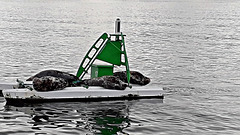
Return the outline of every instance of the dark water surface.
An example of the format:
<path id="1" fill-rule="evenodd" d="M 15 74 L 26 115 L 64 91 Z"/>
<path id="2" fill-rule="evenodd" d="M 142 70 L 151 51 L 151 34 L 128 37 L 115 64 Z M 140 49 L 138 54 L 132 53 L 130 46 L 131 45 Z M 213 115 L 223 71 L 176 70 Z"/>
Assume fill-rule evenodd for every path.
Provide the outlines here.
<path id="1" fill-rule="evenodd" d="M 240 1 L 236 0 L 129 0 L 11 0 L 0 0 L 0 82 L 15 82 L 17 78 L 24 80 L 36 73 L 45 69 L 56 69 L 75 74 L 82 59 L 89 48 L 103 32 L 114 33 L 114 22 L 117 17 L 121 17 L 122 25 L 122 31 L 126 35 L 126 45 L 131 70 L 137 70 L 150 77 L 152 81 L 150 85 L 164 87 L 165 95 L 165 100 L 148 100 L 78 103 L 59 103 L 39 104 L 32 106 L 17 107 L 13 106 L 6 106 L 4 98 L 0 97 L 0 134 L 120 134 L 142 135 L 149 134 L 167 134 L 211 135 L 218 134 L 240 134 L 240 106 L 240 64 Z"/>

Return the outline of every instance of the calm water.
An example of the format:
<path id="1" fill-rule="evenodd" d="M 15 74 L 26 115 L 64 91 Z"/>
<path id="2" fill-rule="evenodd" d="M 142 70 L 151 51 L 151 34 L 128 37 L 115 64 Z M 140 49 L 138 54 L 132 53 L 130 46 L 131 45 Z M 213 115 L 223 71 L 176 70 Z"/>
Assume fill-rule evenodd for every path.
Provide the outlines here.
<path id="1" fill-rule="evenodd" d="M 122 32 L 127 35 L 126 40 L 127 52 L 129 57 L 130 69 L 137 70 L 150 77 L 152 81 L 150 85 L 164 87 L 165 95 L 165 100 L 149 100 L 79 103 L 55 103 L 21 107 L 5 106 L 5 99 L 0 96 L 0 134 L 120 134 L 128 134 L 132 135 L 141 134 L 167 134 L 211 135 L 216 134 L 240 134 L 240 99 L 239 89 L 240 85 L 240 9 L 240 1 L 236 0 L 136 0 L 16 0 L 0 0 L 0 76 L 0 82 L 15 82 L 17 78 L 24 80 L 36 73 L 45 69 L 56 69 L 75 74 L 82 59 L 88 49 L 103 32 L 113 33 L 114 29 L 114 22 L 117 17 L 121 17 L 122 25 Z"/>

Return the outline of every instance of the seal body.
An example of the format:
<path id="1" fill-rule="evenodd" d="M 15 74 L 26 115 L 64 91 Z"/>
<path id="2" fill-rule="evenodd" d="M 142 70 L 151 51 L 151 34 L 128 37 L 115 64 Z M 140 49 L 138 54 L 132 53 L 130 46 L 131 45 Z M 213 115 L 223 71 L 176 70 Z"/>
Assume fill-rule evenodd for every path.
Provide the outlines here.
<path id="1" fill-rule="evenodd" d="M 99 86 L 103 87 L 107 89 L 111 89 L 124 90 L 127 86 L 127 84 L 122 81 L 118 78 L 114 76 L 101 76 L 103 77 L 99 77 L 90 79 L 86 79 L 81 82 L 85 85 L 92 86 Z"/>
<path id="2" fill-rule="evenodd" d="M 33 81 L 34 78 L 39 78 L 47 76 L 51 76 L 57 78 L 61 78 L 65 80 L 68 84 L 70 87 L 72 84 L 72 82 L 78 80 L 78 77 L 74 76 L 76 75 L 69 74 L 69 73 L 56 70 L 46 70 L 42 71 L 31 77 L 26 80 L 27 81 Z"/>
<path id="3" fill-rule="evenodd" d="M 68 86 L 68 81 L 67 83 L 64 79 L 50 76 L 45 76 L 38 78 L 36 76 L 33 80 L 33 86 L 35 90 L 40 91 L 48 91 L 59 90 L 63 89 Z"/>
<path id="4" fill-rule="evenodd" d="M 130 83 L 135 84 L 144 85 L 148 85 L 146 84 L 150 83 L 150 78 L 149 78 L 145 76 L 139 72 L 135 71 L 130 71 L 131 76 L 130 77 Z M 114 75 L 115 76 L 117 77 L 124 82 L 127 82 L 127 76 L 126 71 L 121 71 L 123 72 L 115 72 Z"/>
<path id="5" fill-rule="evenodd" d="M 56 70 L 44 70 L 31 77 L 26 80 L 29 81 L 33 81 L 33 86 L 35 90 L 40 91 L 47 91 L 60 90 L 65 88 L 66 87 L 74 86 L 73 85 L 73 81 L 79 80 L 77 79 L 79 78 L 71 74 L 64 72 Z"/>
<path id="6" fill-rule="evenodd" d="M 51 76 L 59 78 L 64 78 L 62 79 L 73 81 L 78 80 L 78 77 L 74 76 L 76 75 L 69 74 L 69 73 L 56 70 L 46 70 L 42 71 L 31 77 L 27 79 L 27 81 L 31 81 L 35 78 L 37 77 L 38 78 L 46 76 Z"/>

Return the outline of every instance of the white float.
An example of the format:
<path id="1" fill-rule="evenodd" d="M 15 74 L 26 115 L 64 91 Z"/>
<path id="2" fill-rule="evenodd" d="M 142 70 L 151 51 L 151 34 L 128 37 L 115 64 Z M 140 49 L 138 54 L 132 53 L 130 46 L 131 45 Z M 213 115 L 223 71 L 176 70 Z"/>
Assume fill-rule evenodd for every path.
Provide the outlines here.
<path id="1" fill-rule="evenodd" d="M 3 95 L 5 98 L 7 102 L 7 104 L 12 104 L 33 103 L 54 102 L 70 102 L 85 101 L 83 102 L 90 101 L 96 101 L 117 100 L 124 100 L 143 99 L 147 99 L 152 98 L 163 99 L 163 92 L 162 88 L 157 88 L 146 86 L 136 86 L 132 88 L 127 88 L 124 90 L 119 90 L 105 89 L 101 87 L 91 87 L 87 88 L 81 87 L 68 87 L 62 90 L 51 91 L 43 92 L 39 92 L 35 90 L 30 90 L 26 88 L 18 89 L 6 89 L 2 90 Z"/>

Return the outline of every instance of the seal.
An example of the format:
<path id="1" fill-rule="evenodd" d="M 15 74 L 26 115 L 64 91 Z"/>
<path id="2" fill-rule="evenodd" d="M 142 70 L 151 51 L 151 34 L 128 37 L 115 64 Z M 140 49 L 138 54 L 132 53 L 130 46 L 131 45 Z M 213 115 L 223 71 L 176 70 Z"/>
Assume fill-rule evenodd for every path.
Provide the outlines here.
<path id="1" fill-rule="evenodd" d="M 69 73 L 56 70 L 45 70 L 43 71 L 42 71 L 31 77 L 26 80 L 27 81 L 33 81 L 34 78 L 40 78 L 46 76 L 51 76 L 57 78 L 61 78 L 65 80 L 68 84 L 68 86 L 71 86 L 73 81 L 77 81 L 78 79 L 79 78 L 74 75 L 70 74 Z"/>
<path id="2" fill-rule="evenodd" d="M 90 79 L 86 79 L 82 81 L 82 84 L 90 86 L 100 86 L 107 89 L 111 89 L 122 90 L 126 89 L 127 85 L 127 84 L 122 81 L 117 77 L 113 76 L 101 76 L 103 77 L 99 77 Z"/>
<path id="3" fill-rule="evenodd" d="M 141 72 L 135 71 L 130 71 L 130 82 L 131 84 L 146 85 L 150 83 L 150 78 L 147 77 L 140 73 Z M 113 75 L 117 77 L 124 82 L 128 83 L 127 82 L 127 78 L 126 71 L 121 71 L 123 72 L 115 72 Z"/>
<path id="4" fill-rule="evenodd" d="M 46 91 L 61 90 L 68 86 L 69 85 L 67 81 L 62 78 L 59 78 L 51 76 L 45 76 L 38 78 L 39 77 L 34 77 L 33 82 L 33 88 L 37 91 Z"/>

